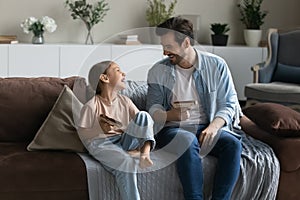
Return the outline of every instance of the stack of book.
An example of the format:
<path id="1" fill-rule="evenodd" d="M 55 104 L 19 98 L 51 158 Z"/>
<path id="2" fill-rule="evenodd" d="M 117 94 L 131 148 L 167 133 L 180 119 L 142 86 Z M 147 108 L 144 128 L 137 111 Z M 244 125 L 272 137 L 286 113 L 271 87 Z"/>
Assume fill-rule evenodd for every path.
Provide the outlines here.
<path id="1" fill-rule="evenodd" d="M 0 44 L 13 44 L 18 43 L 17 36 L 15 35 L 0 35 Z"/>
<path id="2" fill-rule="evenodd" d="M 137 45 L 141 44 L 141 43 L 138 38 L 138 35 L 120 35 L 120 39 L 118 43 L 118 44 L 133 45 Z"/>

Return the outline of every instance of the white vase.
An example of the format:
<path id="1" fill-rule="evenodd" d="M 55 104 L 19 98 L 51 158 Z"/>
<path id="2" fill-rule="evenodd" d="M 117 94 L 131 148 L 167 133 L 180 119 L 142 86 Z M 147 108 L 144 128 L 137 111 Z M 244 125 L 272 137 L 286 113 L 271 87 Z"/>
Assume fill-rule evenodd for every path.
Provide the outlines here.
<path id="1" fill-rule="evenodd" d="M 244 39 L 247 45 L 253 47 L 258 47 L 260 43 L 262 35 L 262 31 L 261 30 L 245 29 L 244 32 Z"/>

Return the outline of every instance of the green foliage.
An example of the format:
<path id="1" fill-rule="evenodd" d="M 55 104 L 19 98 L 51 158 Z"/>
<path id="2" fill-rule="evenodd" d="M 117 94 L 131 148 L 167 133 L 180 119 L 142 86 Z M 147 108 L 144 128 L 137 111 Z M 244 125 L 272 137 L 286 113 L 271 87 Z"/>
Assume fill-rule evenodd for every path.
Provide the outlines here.
<path id="1" fill-rule="evenodd" d="M 146 11 L 146 19 L 148 22 L 150 27 L 151 26 L 156 26 L 170 18 L 174 13 L 174 9 L 177 3 L 177 0 L 175 0 L 171 2 L 168 8 L 167 7 L 165 4 L 165 0 L 147 0 L 149 5 L 149 6 Z"/>
<path id="2" fill-rule="evenodd" d="M 224 23 L 226 24 L 217 23 L 213 23 L 210 28 L 212 32 L 216 35 L 225 35 L 230 29 L 228 25 L 229 24 Z"/>
<path id="3" fill-rule="evenodd" d="M 103 19 L 109 9 L 108 7 L 108 3 L 105 2 L 105 0 L 102 0 L 93 5 L 86 2 L 86 0 L 75 0 L 74 2 L 71 0 L 66 0 L 65 3 L 71 13 L 71 15 L 74 20 L 76 19 L 80 19 L 84 22 L 89 32 L 93 26 L 100 22 L 103 22 Z"/>
<path id="4" fill-rule="evenodd" d="M 264 0 L 241 0 L 241 3 L 237 5 L 240 11 L 241 17 L 241 19 L 240 19 L 247 29 L 260 29 L 260 26 L 264 24 L 264 21 L 263 21 L 267 14 L 267 11 L 261 11 L 261 5 L 263 1 Z"/>

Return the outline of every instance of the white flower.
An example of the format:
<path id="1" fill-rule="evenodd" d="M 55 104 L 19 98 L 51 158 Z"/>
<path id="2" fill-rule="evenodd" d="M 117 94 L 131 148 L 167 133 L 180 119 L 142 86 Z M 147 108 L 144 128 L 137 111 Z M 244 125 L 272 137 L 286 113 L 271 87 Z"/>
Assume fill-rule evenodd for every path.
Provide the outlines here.
<path id="1" fill-rule="evenodd" d="M 30 17 L 28 18 L 24 21 L 21 23 L 21 27 L 22 27 L 24 32 L 28 34 L 30 31 L 30 27 L 39 20 L 34 17 Z"/>
<path id="2" fill-rule="evenodd" d="M 44 26 L 44 30 L 45 30 L 51 33 L 52 32 L 54 32 L 56 30 L 57 26 L 54 20 L 51 18 L 47 16 L 44 16 L 41 21 L 41 24 L 45 25 Z"/>
<path id="3" fill-rule="evenodd" d="M 44 31 L 53 32 L 56 30 L 57 26 L 54 19 L 51 18 L 47 16 L 45 16 L 40 20 L 34 17 L 30 17 L 26 19 L 21 23 L 21 27 L 22 27 L 24 32 L 27 34 L 31 31 L 32 31 L 34 35 L 44 34 L 43 33 Z"/>

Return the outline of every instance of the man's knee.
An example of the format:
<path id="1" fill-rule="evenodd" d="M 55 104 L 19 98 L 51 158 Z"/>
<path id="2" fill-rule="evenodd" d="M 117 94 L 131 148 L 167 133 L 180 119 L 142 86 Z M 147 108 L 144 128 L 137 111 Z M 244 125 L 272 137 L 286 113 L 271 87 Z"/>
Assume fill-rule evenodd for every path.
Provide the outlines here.
<path id="1" fill-rule="evenodd" d="M 166 151 L 175 153 L 177 155 L 181 155 L 185 152 L 188 151 L 190 152 L 195 151 L 199 152 L 199 146 L 197 138 L 195 134 L 186 130 L 178 128 L 165 128 L 160 134 L 158 138 L 157 139 L 157 143 L 160 148 L 164 147 L 165 149 L 166 147 Z"/>
<path id="2" fill-rule="evenodd" d="M 183 151 L 191 152 L 195 151 L 199 152 L 200 148 L 199 145 L 198 140 L 195 134 L 191 132 L 185 131 L 183 132 L 179 132 L 174 139 L 177 140 L 178 147 L 176 148 L 181 147 L 182 149 L 186 149 Z"/>
<path id="3" fill-rule="evenodd" d="M 239 139 L 231 134 L 227 132 L 225 132 L 225 137 L 221 137 L 219 138 L 223 144 L 225 148 L 238 154 L 240 154 L 242 150 L 242 145 L 240 139 Z"/>
<path id="4" fill-rule="evenodd" d="M 237 151 L 234 151 L 238 154 L 241 154 L 242 150 L 242 145 L 240 140 L 236 138 L 235 138 L 232 144 L 233 148 Z"/>

